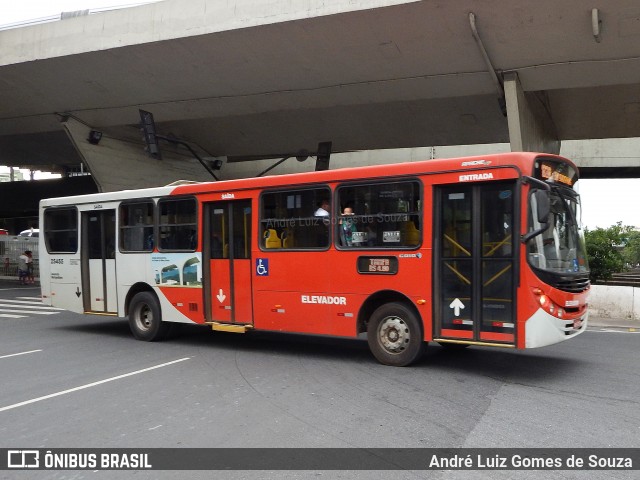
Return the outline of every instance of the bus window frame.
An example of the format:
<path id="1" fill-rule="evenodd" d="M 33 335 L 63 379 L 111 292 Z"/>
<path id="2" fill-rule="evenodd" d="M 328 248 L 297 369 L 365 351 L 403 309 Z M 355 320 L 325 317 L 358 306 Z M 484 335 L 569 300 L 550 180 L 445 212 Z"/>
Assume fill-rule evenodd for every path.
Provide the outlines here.
<path id="1" fill-rule="evenodd" d="M 46 251 L 48 255 L 55 254 L 53 255 L 68 254 L 77 254 L 79 250 L 79 235 L 80 229 L 79 208 L 75 205 L 65 205 L 61 206 L 45 207 L 43 214 L 43 223 L 42 227 Z M 75 250 L 63 251 L 53 250 L 50 248 L 49 235 L 50 229 L 47 228 L 47 214 L 53 211 L 61 211 L 64 210 L 71 210 L 75 211 L 75 217 L 76 221 L 74 230 L 69 229 L 61 230 L 53 230 L 59 232 L 65 231 L 69 232 L 75 230 L 76 234 L 75 238 L 76 242 Z"/>
<path id="2" fill-rule="evenodd" d="M 155 207 L 154 243 L 154 251 L 170 253 L 173 252 L 194 252 L 198 251 L 199 241 L 198 235 L 199 229 L 199 223 L 200 203 L 196 195 L 177 195 L 175 196 L 168 195 L 156 198 Z M 193 225 L 195 229 L 195 245 L 192 249 L 169 248 L 162 248 L 161 243 L 161 228 L 169 226 L 174 227 L 183 225 Z M 185 200 L 192 200 L 195 206 L 194 215 L 194 223 L 170 224 L 161 223 L 162 207 L 161 202 L 174 202 L 183 201 Z"/>
<path id="3" fill-rule="evenodd" d="M 338 206 L 340 199 L 340 190 L 346 188 L 368 187 L 388 184 L 409 183 L 417 184 L 419 195 L 420 208 L 414 212 L 406 212 L 406 216 L 416 216 L 423 227 L 425 222 L 424 218 L 425 206 L 425 192 L 424 183 L 419 177 L 411 176 L 403 176 L 401 177 L 388 177 L 371 181 L 358 180 L 339 183 L 336 187 L 334 193 L 334 203 Z M 345 246 L 340 244 L 340 220 L 344 216 L 340 213 L 335 215 L 334 236 L 336 249 L 342 251 L 352 251 L 373 250 L 383 252 L 393 250 L 399 250 L 408 251 L 420 249 L 424 242 L 424 228 L 418 229 L 419 235 L 417 244 L 413 245 L 389 245 L 371 246 L 367 245 L 357 246 Z M 378 222 L 380 213 L 360 215 L 356 214 L 353 217 L 372 218 Z M 396 212 L 388 215 L 402 215 L 404 212 Z"/>
<path id="4" fill-rule="evenodd" d="M 321 184 L 299 185 L 298 188 L 292 187 L 286 187 L 270 188 L 261 190 L 259 194 L 257 222 L 258 222 L 257 235 L 257 241 L 260 251 L 269 253 L 276 252 L 317 252 L 328 251 L 331 247 L 333 241 L 331 224 L 336 217 L 334 206 L 334 191 L 328 183 L 322 183 Z M 315 211 L 319 208 L 315 205 L 311 205 L 311 215 L 307 217 L 295 217 L 295 219 L 310 218 L 319 219 L 317 221 L 328 222 L 327 229 L 328 240 L 325 246 L 310 247 L 278 248 L 266 248 L 263 241 L 263 221 L 274 220 L 279 221 L 275 218 L 267 219 L 263 216 L 264 208 L 264 196 L 272 194 L 282 194 L 293 193 L 313 190 L 324 190 L 327 195 L 322 198 L 327 198 L 330 203 L 330 210 L 328 216 L 315 216 Z M 284 218 L 282 220 L 285 224 L 292 219 Z"/>
<path id="5" fill-rule="evenodd" d="M 157 201 L 158 199 L 146 197 L 142 197 L 138 199 L 126 199 L 119 203 L 117 210 L 117 223 L 118 249 L 119 253 L 124 254 L 149 253 L 153 252 L 157 243 L 158 210 Z M 151 203 L 153 207 L 151 229 L 152 227 L 152 244 L 151 248 L 140 250 L 127 250 L 123 249 L 123 234 L 121 221 L 122 217 L 120 209 L 124 206 L 135 204 L 139 204 L 142 203 Z M 141 228 L 146 228 L 150 225 L 145 225 Z M 128 226 L 130 229 L 132 226 Z"/>

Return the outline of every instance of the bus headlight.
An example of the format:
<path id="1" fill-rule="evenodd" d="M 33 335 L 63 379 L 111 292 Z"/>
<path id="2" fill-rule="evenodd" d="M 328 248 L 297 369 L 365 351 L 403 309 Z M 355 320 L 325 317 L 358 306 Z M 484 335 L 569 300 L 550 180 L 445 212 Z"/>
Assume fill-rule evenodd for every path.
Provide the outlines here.
<path id="1" fill-rule="evenodd" d="M 565 312 L 561 307 L 553 302 L 550 297 L 543 293 L 541 289 L 535 288 L 533 292 L 537 297 L 538 295 L 538 300 L 542 308 L 549 313 L 559 318 L 563 318 Z"/>

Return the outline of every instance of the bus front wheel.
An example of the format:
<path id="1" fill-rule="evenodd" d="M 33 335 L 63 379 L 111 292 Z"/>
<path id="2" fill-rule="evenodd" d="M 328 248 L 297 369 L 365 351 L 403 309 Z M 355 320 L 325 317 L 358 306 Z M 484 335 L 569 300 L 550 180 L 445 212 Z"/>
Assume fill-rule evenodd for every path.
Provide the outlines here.
<path id="1" fill-rule="evenodd" d="M 423 352 L 424 345 L 421 324 L 417 316 L 407 307 L 400 303 L 390 303 L 378 307 L 373 313 L 369 321 L 367 331 L 367 337 L 370 350 L 380 363 L 393 366 L 406 366 L 417 360 Z"/>
<path id="2" fill-rule="evenodd" d="M 131 331 L 136 339 L 146 341 L 154 341 L 162 339 L 166 334 L 170 326 L 167 322 L 162 322 L 160 307 L 156 296 L 149 292 L 140 292 L 132 299 L 129 311 L 129 323 Z"/>

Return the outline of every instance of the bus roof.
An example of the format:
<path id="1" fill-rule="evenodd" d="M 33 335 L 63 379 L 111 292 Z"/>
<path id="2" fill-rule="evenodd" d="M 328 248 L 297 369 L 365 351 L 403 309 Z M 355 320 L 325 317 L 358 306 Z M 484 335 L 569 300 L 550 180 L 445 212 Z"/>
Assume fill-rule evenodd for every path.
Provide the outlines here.
<path id="1" fill-rule="evenodd" d="M 524 175 L 532 175 L 533 159 L 541 156 L 555 158 L 567 162 L 577 170 L 576 164 L 565 158 L 550 154 L 527 152 L 510 152 L 489 155 L 443 159 L 422 160 L 418 161 L 355 167 L 346 167 L 330 170 L 287 174 L 207 182 L 177 182 L 168 186 L 137 189 L 46 199 L 41 200 L 40 207 L 126 200 L 184 194 L 193 194 L 224 191 L 233 191 L 252 188 L 263 188 L 320 183 L 368 178 L 425 174 L 442 172 L 511 166 L 517 167 Z"/>

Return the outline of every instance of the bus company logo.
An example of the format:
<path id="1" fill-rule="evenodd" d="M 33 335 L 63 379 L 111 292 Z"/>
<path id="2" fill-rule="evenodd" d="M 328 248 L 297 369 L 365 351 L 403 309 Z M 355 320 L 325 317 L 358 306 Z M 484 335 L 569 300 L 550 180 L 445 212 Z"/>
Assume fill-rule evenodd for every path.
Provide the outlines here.
<path id="1" fill-rule="evenodd" d="M 470 174 L 460 175 L 459 177 L 459 181 L 462 182 L 472 181 L 483 180 L 489 180 L 494 178 L 493 173 L 480 173 L 478 174 Z"/>
<path id="2" fill-rule="evenodd" d="M 466 166 L 486 166 L 491 165 L 492 162 L 488 160 L 475 160 L 471 161 L 468 161 L 462 162 L 461 166 L 465 167 Z"/>
<path id="3" fill-rule="evenodd" d="M 39 460 L 40 452 L 37 450 L 8 450 L 7 455 L 7 467 L 11 469 L 36 469 L 40 467 L 40 458 Z"/>
<path id="4" fill-rule="evenodd" d="M 422 254 L 420 253 L 413 253 L 411 254 L 401 254 L 400 253 L 399 258 L 416 258 L 420 259 L 422 256 Z"/>
<path id="5" fill-rule="evenodd" d="M 235 199 L 235 197 L 234 193 L 224 193 L 221 195 L 221 199 L 224 200 Z"/>

